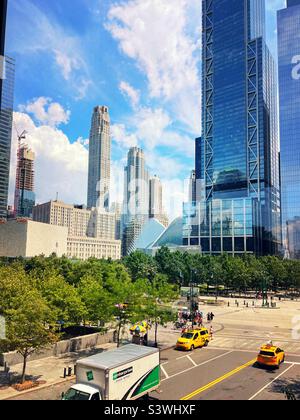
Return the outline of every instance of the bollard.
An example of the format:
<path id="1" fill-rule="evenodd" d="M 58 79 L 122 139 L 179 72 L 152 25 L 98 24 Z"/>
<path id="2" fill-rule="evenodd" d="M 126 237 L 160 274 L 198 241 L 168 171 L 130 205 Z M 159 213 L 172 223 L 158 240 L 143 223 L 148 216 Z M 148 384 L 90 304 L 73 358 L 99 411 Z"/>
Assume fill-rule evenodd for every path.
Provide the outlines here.
<path id="1" fill-rule="evenodd" d="M 67 368 L 64 368 L 64 372 L 63 377 L 66 378 L 67 376 Z"/>
<path id="2" fill-rule="evenodd" d="M 230 307 L 230 302 L 228 302 L 228 307 Z"/>

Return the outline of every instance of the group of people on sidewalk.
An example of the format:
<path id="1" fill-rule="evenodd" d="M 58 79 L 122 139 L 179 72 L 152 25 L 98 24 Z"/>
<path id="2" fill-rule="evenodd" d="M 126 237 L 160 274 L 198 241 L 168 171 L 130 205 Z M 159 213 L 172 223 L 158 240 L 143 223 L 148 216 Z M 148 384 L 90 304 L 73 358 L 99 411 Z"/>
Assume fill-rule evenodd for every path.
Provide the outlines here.
<path id="1" fill-rule="evenodd" d="M 189 329 L 193 328 L 195 325 L 199 328 L 205 327 L 204 326 L 203 322 L 204 318 L 204 313 L 198 310 L 194 313 L 194 318 L 192 315 L 190 311 L 180 311 L 178 314 L 178 319 L 177 324 L 181 326 L 182 330 L 182 333 L 186 333 Z M 215 315 L 211 312 L 210 312 L 206 314 L 207 322 L 210 323 L 214 321 Z M 212 339 L 213 339 L 214 329 L 213 331 L 213 327 L 211 324 L 209 331 L 211 338 Z M 190 325 L 191 321 L 193 323 Z"/>

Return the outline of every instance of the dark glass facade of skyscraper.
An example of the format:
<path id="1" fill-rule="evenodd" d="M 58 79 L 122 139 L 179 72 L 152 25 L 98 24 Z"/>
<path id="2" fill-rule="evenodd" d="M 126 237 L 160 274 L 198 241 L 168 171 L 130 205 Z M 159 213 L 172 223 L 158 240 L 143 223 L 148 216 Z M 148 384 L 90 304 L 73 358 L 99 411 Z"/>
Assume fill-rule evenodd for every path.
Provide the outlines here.
<path id="1" fill-rule="evenodd" d="M 185 223 L 184 245 L 200 245 L 202 250 L 208 253 L 233 252 L 236 247 L 239 252 L 251 252 L 260 255 L 278 253 L 281 244 L 280 223 L 280 199 L 279 154 L 277 114 L 277 92 L 275 64 L 265 43 L 265 0 L 203 0 L 203 69 L 201 173 L 204 186 L 204 201 L 197 206 L 196 220 L 205 215 L 199 226 L 190 228 Z M 224 226 L 222 218 L 225 210 L 228 214 L 226 221 L 234 238 L 224 240 Z M 235 247 L 234 240 L 240 245 Z"/>
<path id="2" fill-rule="evenodd" d="M 11 152 L 12 121 L 13 115 L 14 78 L 14 69 L 15 67 L 14 60 L 4 56 L 5 36 L 6 13 L 7 5 L 7 1 L 0 0 L 0 5 L 0 58 L 0 218 L 6 218 L 7 214 L 8 189 L 9 185 L 10 156 Z"/>
<path id="3" fill-rule="evenodd" d="M 300 259 L 300 0 L 289 0 L 287 4 L 288 8 L 278 11 L 278 52 L 280 103 L 281 158 L 282 205 L 282 213 L 284 246 L 290 257 Z"/>

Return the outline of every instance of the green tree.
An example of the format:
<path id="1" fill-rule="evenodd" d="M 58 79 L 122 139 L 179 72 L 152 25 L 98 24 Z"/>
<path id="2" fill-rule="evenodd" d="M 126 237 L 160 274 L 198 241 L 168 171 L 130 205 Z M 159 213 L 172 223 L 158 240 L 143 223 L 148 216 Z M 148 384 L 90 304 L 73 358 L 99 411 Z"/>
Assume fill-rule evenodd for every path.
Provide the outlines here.
<path id="1" fill-rule="evenodd" d="M 157 346 L 158 340 L 158 326 L 163 324 L 163 326 L 167 323 L 174 320 L 174 313 L 171 306 L 168 305 L 173 302 L 179 295 L 179 291 L 177 286 L 172 285 L 168 283 L 166 276 L 161 275 L 157 275 L 153 281 L 148 282 L 147 287 L 147 294 L 145 312 L 147 320 L 152 322 L 154 324 L 155 332 L 155 346 Z"/>
<path id="2" fill-rule="evenodd" d="M 279 286 L 285 283 L 284 282 L 284 281 L 286 274 L 285 266 L 283 260 L 278 258 L 274 256 L 268 256 L 261 259 L 262 264 L 264 265 L 268 274 L 270 285 L 275 292 L 276 292 Z"/>
<path id="3" fill-rule="evenodd" d="M 183 254 L 179 252 L 171 252 L 169 248 L 165 247 L 161 247 L 157 252 L 155 256 L 155 260 L 157 264 L 159 273 L 167 276 L 170 283 L 175 284 L 187 285 L 189 281 L 189 267 L 187 267 L 186 262 L 183 257 Z"/>
<path id="4" fill-rule="evenodd" d="M 24 383 L 26 376 L 26 370 L 28 357 L 33 353 L 38 351 L 57 341 L 58 337 L 48 326 L 54 319 L 50 309 L 40 294 L 35 290 L 28 289 L 14 298 L 12 307 L 4 311 L 4 315 L 6 320 L 6 339 L 1 342 L 1 346 L 8 345 L 18 352 L 23 358 L 23 365 L 21 383 Z"/>
<path id="5" fill-rule="evenodd" d="M 150 279 L 154 278 L 157 272 L 157 265 L 154 259 L 150 256 L 140 251 L 137 251 L 132 253 L 128 256 L 123 259 L 123 262 L 128 269 L 132 279 L 135 281 L 139 279 Z"/>
<path id="6" fill-rule="evenodd" d="M 78 324 L 84 317 L 86 312 L 85 307 L 80 297 L 77 289 L 66 282 L 62 276 L 58 275 L 55 271 L 52 270 L 45 273 L 42 279 L 35 279 L 31 280 L 35 283 L 35 287 L 39 290 L 51 309 L 57 321 L 63 321 L 65 325 L 71 325 Z"/>
<path id="7" fill-rule="evenodd" d="M 102 282 L 88 274 L 82 278 L 78 286 L 78 291 L 82 301 L 84 303 L 86 310 L 86 315 L 89 321 L 93 321 L 98 322 L 98 321 L 107 322 L 111 320 L 113 315 L 113 309 L 112 296 L 108 291 L 104 289 Z"/>

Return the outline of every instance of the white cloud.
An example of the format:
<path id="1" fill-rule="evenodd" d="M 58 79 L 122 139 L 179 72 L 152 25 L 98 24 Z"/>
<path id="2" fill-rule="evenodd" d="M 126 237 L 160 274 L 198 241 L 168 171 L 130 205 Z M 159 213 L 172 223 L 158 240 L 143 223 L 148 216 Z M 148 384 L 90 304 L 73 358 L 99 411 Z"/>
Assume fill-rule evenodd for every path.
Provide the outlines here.
<path id="1" fill-rule="evenodd" d="M 16 112 L 14 115 L 14 124 L 19 132 L 27 131 L 26 142 L 36 155 L 35 164 L 35 190 L 37 198 L 37 203 L 43 203 L 55 198 L 58 192 L 59 199 L 71 204 L 73 203 L 86 204 L 87 190 L 88 166 L 88 148 L 89 140 L 80 136 L 73 144 L 70 140 L 63 132 L 56 127 L 44 124 L 40 125 L 36 124 L 31 117 L 23 112 Z M 112 161 L 111 200 L 121 202 L 123 198 L 124 178 L 124 168 L 126 159 L 118 161 Z M 14 131 L 12 142 L 12 148 L 10 178 L 10 203 L 13 203 L 16 169 L 17 143 L 17 133 Z"/>
<path id="2" fill-rule="evenodd" d="M 68 56 L 65 52 L 55 49 L 53 51 L 55 55 L 56 62 L 61 69 L 62 71 L 63 77 L 68 81 L 73 71 L 73 70 L 77 70 L 80 69 L 80 63 L 77 57 Z"/>
<path id="3" fill-rule="evenodd" d="M 29 115 L 18 111 L 14 116 L 14 123 L 20 132 L 24 130 L 28 133 L 25 140 L 36 155 L 35 166 L 35 189 L 37 197 L 37 203 L 42 203 L 56 198 L 57 192 L 59 199 L 68 203 L 86 203 L 88 167 L 88 140 L 80 136 L 73 144 L 61 130 L 54 126 L 43 124 L 38 126 Z M 181 214 L 182 204 L 184 200 L 184 185 L 179 174 L 186 169 L 180 160 L 169 156 L 163 156 L 154 150 L 146 151 L 146 162 L 152 174 L 159 174 L 164 187 L 164 205 L 171 219 Z M 122 202 L 124 182 L 124 168 L 126 164 L 126 154 L 122 159 L 112 161 L 111 201 Z M 15 183 L 17 144 L 17 136 L 14 132 L 12 147 L 11 173 L 10 186 L 10 202 L 13 203 Z M 134 134 L 127 137 L 124 125 L 113 126 L 114 136 L 120 143 L 126 141 L 128 146 L 136 145 L 136 138 Z"/>
<path id="4" fill-rule="evenodd" d="M 140 91 L 135 89 L 128 83 L 124 81 L 122 81 L 119 86 L 119 88 L 122 94 L 126 97 L 128 97 L 134 109 L 139 103 L 140 99 Z"/>
<path id="5" fill-rule="evenodd" d="M 199 18 L 198 22 L 201 22 L 201 3 L 197 0 L 151 0 L 132 0 L 125 3 L 120 3 L 111 7 L 108 16 L 109 21 L 107 28 L 115 39 L 119 42 L 120 48 L 125 55 L 134 60 L 139 68 L 147 77 L 149 84 L 149 92 L 152 97 L 170 102 L 179 121 L 189 126 L 194 133 L 200 133 L 200 109 L 201 87 L 199 72 L 201 36 L 200 27 L 195 18 L 196 13 Z"/>
<path id="6" fill-rule="evenodd" d="M 160 145 L 161 145 L 162 139 L 164 132 L 172 122 L 168 114 L 162 109 L 158 109 L 142 108 L 134 117 L 135 126 L 137 127 L 136 134 L 137 136 L 147 149 L 152 149 Z"/>
<path id="7" fill-rule="evenodd" d="M 51 199 L 55 199 L 57 192 L 60 198 L 68 203 L 86 203 L 88 156 L 88 152 L 86 148 L 82 143 L 81 139 L 72 144 L 64 133 L 60 130 L 52 126 L 45 125 L 37 126 L 28 114 L 20 113 L 14 113 L 14 123 L 19 131 L 27 130 L 26 142 L 36 154 L 35 167 L 35 182 L 37 198 L 37 202 L 45 202 Z M 14 133 L 12 147 L 11 177 L 10 188 L 10 197 L 11 203 L 15 184 L 17 139 L 16 133 Z"/>
<path id="8" fill-rule="evenodd" d="M 67 124 L 69 121 L 71 113 L 69 110 L 65 111 L 63 107 L 58 103 L 52 102 L 51 98 L 40 97 L 35 99 L 31 102 L 24 105 L 19 106 L 20 111 L 29 113 L 33 115 L 35 119 L 40 124 L 48 125 L 52 127 L 56 127 L 62 124 Z"/>
<path id="9" fill-rule="evenodd" d="M 115 124 L 111 126 L 111 135 L 113 140 L 116 144 L 122 148 L 127 149 L 137 146 L 138 142 L 137 138 L 135 134 L 128 134 L 126 130 L 126 128 L 124 124 Z"/>
<path id="10" fill-rule="evenodd" d="M 194 158 L 194 141 L 193 136 L 182 134 L 174 129 L 172 120 L 168 113 L 161 108 L 140 108 L 135 111 L 133 116 L 127 120 L 127 129 L 124 124 L 119 124 L 112 126 L 112 136 L 114 141 L 121 147 L 126 149 L 138 145 L 146 150 L 152 152 L 156 149 L 163 147 L 166 149 L 164 155 L 168 154 L 172 155 L 180 153 L 183 157 L 190 158 Z M 131 127 L 131 133 L 128 132 L 128 127 Z"/>

